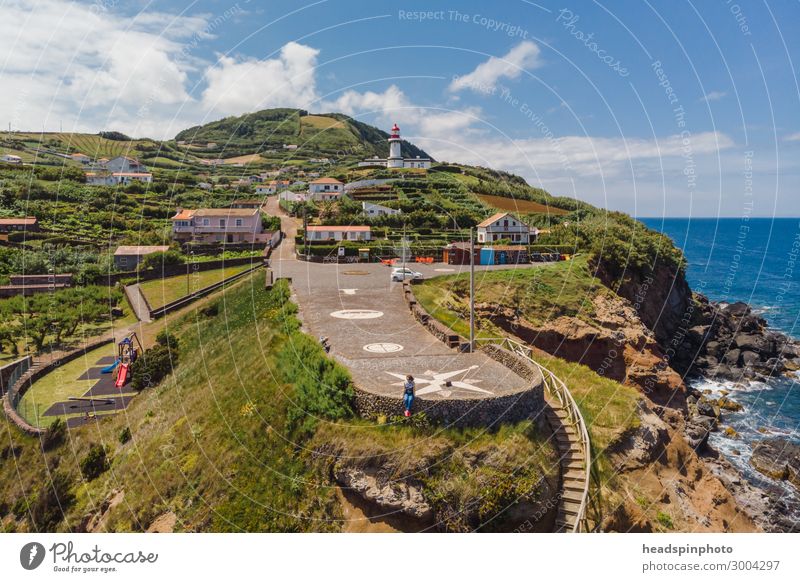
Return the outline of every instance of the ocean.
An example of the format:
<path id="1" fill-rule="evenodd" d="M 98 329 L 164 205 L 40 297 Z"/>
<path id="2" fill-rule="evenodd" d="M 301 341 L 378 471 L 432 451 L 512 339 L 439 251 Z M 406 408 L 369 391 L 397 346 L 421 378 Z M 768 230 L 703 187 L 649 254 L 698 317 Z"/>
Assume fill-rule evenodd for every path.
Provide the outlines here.
<path id="1" fill-rule="evenodd" d="M 745 301 L 774 328 L 796 338 L 800 336 L 800 219 L 736 218 L 641 218 L 646 225 L 667 235 L 683 250 L 688 261 L 687 278 L 692 289 L 702 293 L 714 301 L 729 303 Z M 778 485 L 793 493 L 789 485 L 775 483 L 753 470 L 749 463 L 752 442 L 770 436 L 780 436 L 800 442 L 800 388 L 798 375 L 771 380 L 767 383 L 753 382 L 742 385 L 706 380 L 695 381 L 694 386 L 701 390 L 710 390 L 715 397 L 723 390 L 731 391 L 729 397 L 743 405 L 743 411 L 738 413 L 724 412 L 722 425 L 734 427 L 740 438 L 729 438 L 720 431 L 711 434 L 710 443 L 729 459 L 749 479 L 759 485 Z"/>

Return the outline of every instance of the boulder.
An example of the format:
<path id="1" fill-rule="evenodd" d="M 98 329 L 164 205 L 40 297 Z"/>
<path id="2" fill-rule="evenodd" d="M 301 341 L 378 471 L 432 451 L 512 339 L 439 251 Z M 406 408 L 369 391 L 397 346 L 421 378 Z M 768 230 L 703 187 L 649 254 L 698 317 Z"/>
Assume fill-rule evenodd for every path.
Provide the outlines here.
<path id="1" fill-rule="evenodd" d="M 697 404 L 697 409 L 698 415 L 706 416 L 711 418 L 718 419 L 720 415 L 720 408 L 715 401 L 709 399 L 705 397 L 701 397 Z"/>
<path id="2" fill-rule="evenodd" d="M 749 351 L 742 351 L 740 355 L 740 360 L 742 365 L 747 366 L 752 366 L 758 364 L 760 361 L 760 357 L 757 352 Z"/>
<path id="3" fill-rule="evenodd" d="M 738 333 L 734 339 L 735 345 L 742 350 L 746 350 L 759 352 L 764 346 L 765 342 L 763 336 L 755 334 L 743 333 Z"/>
<path id="4" fill-rule="evenodd" d="M 753 467 L 760 472 L 776 480 L 787 480 L 800 489 L 800 446 L 791 442 L 784 438 L 772 438 L 761 441 L 754 447 L 750 462 Z"/>
<path id="5" fill-rule="evenodd" d="M 734 348 L 727 351 L 722 357 L 723 362 L 730 366 L 737 366 L 741 352 L 739 349 Z"/>
<path id="6" fill-rule="evenodd" d="M 742 302 L 736 302 L 731 304 L 730 304 L 723 308 L 723 312 L 731 316 L 736 317 L 742 317 L 750 314 L 751 310 L 749 304 Z"/>
<path id="7" fill-rule="evenodd" d="M 721 349 L 721 344 L 717 341 L 710 341 L 706 343 L 706 353 L 715 357 L 718 357 Z"/>
<path id="8" fill-rule="evenodd" d="M 717 404 L 720 409 L 731 411 L 738 411 L 742 410 L 743 406 L 741 404 L 730 399 L 725 396 L 723 396 L 717 400 Z"/>
<path id="9" fill-rule="evenodd" d="M 686 440 L 690 446 L 698 452 L 704 449 L 707 445 L 710 429 L 702 424 L 696 423 L 693 419 L 685 425 L 684 433 Z"/>

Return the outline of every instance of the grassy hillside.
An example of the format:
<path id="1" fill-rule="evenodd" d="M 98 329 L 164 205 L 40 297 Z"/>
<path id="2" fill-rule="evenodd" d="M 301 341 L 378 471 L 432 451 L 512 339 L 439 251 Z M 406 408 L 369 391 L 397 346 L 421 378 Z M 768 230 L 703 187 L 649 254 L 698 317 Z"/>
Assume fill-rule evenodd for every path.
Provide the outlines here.
<path id="1" fill-rule="evenodd" d="M 321 156 L 335 156 L 340 163 L 344 159 L 351 161 L 374 155 L 388 156 L 387 133 L 340 114 L 309 115 L 306 111 L 294 109 L 268 109 L 236 117 L 231 117 L 187 129 L 178 133 L 174 139 L 196 146 L 192 151 L 201 157 L 217 156 L 220 150 L 226 152 L 224 157 L 277 150 L 278 155 L 282 153 L 284 145 L 297 145 L 298 149 L 291 152 L 293 157 L 305 158 Z M 404 141 L 403 154 L 409 156 L 428 156 L 425 152 Z M 215 143 L 217 147 L 207 148 L 209 143 Z"/>
<path id="2" fill-rule="evenodd" d="M 497 432 L 446 430 L 426 426 L 421 415 L 416 425 L 403 422 L 380 425 L 352 418 L 348 374 L 326 357 L 316 341 L 298 331 L 299 323 L 285 283 L 264 291 L 262 272 L 201 303 L 167 327 L 178 340 L 172 351 L 173 372 L 162 383 L 139 394 L 123 414 L 47 440 L 44 453 L 38 440 L 22 435 L 8 422 L 0 428 L 0 520 L 5 531 L 103 530 L 140 531 L 159 524 L 173 524 L 177 531 L 339 531 L 342 510 L 330 477 L 331 462 L 351 462 L 359 466 L 393 466 L 397 476 L 420 482 L 419 463 L 426 467 L 422 486 L 449 529 L 472 529 L 490 521 L 492 529 L 503 529 L 503 514 L 519 500 L 540 500 L 557 466 L 550 446 L 539 439 L 528 422 L 506 427 Z M 163 321 L 143 330 L 148 345 Z"/>

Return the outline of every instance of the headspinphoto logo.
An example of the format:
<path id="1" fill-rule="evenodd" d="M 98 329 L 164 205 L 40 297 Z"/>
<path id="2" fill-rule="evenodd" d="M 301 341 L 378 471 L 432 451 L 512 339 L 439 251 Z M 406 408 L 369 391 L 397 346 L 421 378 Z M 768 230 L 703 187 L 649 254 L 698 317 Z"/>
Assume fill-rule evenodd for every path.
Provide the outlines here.
<path id="1" fill-rule="evenodd" d="M 27 570 L 33 570 L 39 567 L 42 563 L 45 557 L 46 552 L 44 546 L 37 542 L 29 542 L 23 546 L 20 552 L 20 562 L 23 568 Z"/>

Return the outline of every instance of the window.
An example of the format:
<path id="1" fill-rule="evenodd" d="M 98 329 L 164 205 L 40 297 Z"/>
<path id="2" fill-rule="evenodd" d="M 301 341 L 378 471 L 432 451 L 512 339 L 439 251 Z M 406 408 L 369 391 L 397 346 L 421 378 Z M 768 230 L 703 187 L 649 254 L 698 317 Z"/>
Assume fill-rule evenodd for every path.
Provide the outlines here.
<path id="1" fill-rule="evenodd" d="M 210 221 L 208 218 L 204 218 L 202 221 L 203 226 L 208 226 L 210 225 Z"/>
<path id="2" fill-rule="evenodd" d="M 224 228 L 225 226 L 225 219 L 219 219 L 219 226 L 220 228 Z"/>
<path id="3" fill-rule="evenodd" d="M 243 220 L 241 219 L 236 219 L 235 222 L 235 226 L 238 227 L 242 227 L 243 225 Z"/>
<path id="4" fill-rule="evenodd" d="M 126 266 L 127 264 L 127 257 L 122 256 L 119 258 L 119 262 L 121 266 Z"/>
<path id="5" fill-rule="evenodd" d="M 503 225 L 504 227 L 508 227 L 509 223 L 508 219 L 504 220 Z"/>

